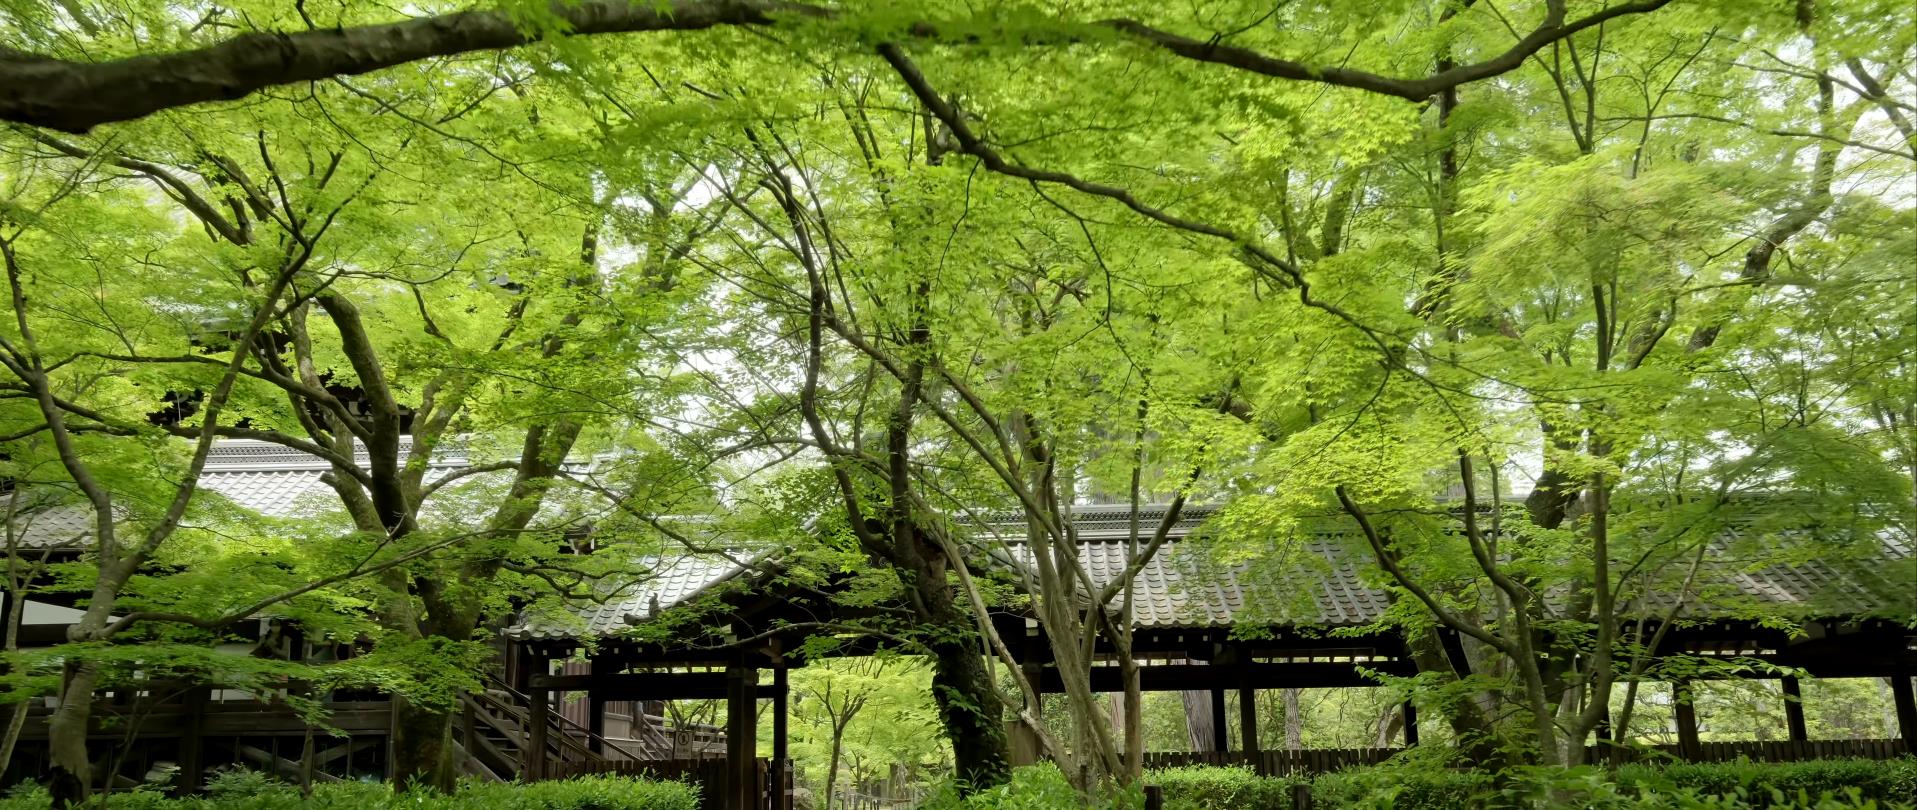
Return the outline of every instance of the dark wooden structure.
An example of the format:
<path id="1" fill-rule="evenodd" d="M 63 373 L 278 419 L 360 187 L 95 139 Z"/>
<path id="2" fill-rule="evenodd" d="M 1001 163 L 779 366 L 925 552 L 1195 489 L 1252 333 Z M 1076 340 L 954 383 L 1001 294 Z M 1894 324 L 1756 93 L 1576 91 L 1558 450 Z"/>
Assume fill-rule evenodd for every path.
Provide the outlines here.
<path id="1" fill-rule="evenodd" d="M 548 779 L 607 772 L 687 775 L 705 784 L 710 807 L 789 810 L 792 778 L 787 749 L 788 673 L 808 663 L 800 652 L 814 627 L 864 618 L 823 590 L 781 585 L 776 552 L 723 558 L 691 556 L 651 562 L 641 584 L 620 600 L 581 606 L 569 623 L 521 622 L 501 634 L 499 678 L 467 701 L 455 730 L 469 773 L 490 778 Z M 1133 645 L 1145 691 L 1209 692 L 1216 753 L 1147 755 L 1147 763 L 1237 762 L 1271 772 L 1326 770 L 1380 760 L 1398 749 L 1315 752 L 1259 751 L 1258 690 L 1376 686 L 1371 674 L 1415 675 L 1407 639 L 1375 628 L 1391 597 L 1367 581 L 1337 537 L 1313 536 L 1298 546 L 1307 563 L 1266 578 L 1246 570 L 1210 568 L 1195 537 L 1210 512 L 1194 508 L 1138 579 Z M 1769 747 L 1701 741 L 1695 709 L 1680 698 L 1675 708 L 1680 740 L 1671 752 L 1686 759 L 1710 759 L 1736 752 L 1781 759 L 1828 755 L 1881 755 L 1917 751 L 1917 636 L 1871 601 L 1873 591 L 1814 561 L 1796 570 L 1752 573 L 1729 565 L 1719 574 L 1727 583 L 1748 583 L 1752 598 L 1795 600 L 1833 589 L 1853 601 L 1804 615 L 1799 634 L 1728 616 L 1688 613 L 1665 634 L 1656 655 L 1754 660 L 1817 677 L 1892 677 L 1901 740 L 1838 744 L 1809 740 L 1796 680 L 1784 682 L 1790 740 Z M 136 779 L 166 750 L 181 770 L 180 789 L 194 790 L 208 766 L 234 761 L 317 779 L 382 774 L 392 723 L 391 707 L 380 695 L 328 695 L 338 736 L 319 738 L 273 695 L 232 695 L 194 686 L 153 685 L 101 695 L 100 749 L 145 740 L 149 750 L 114 769 L 117 779 Z M 694 729 L 693 756 L 606 731 L 652 723 L 646 706 L 674 700 L 718 700 L 726 707 L 723 729 Z M 1111 508 L 1079 509 L 1080 558 L 1095 581 L 1109 581 L 1127 566 L 1124 511 Z M 989 617 L 1029 677 L 1044 693 L 1065 691 L 1040 625 L 1021 612 L 1002 612 Z M 628 631 L 674 611 L 697 611 L 667 645 Z M 1098 666 L 1090 677 L 1094 692 L 1120 691 L 1117 666 Z M 1238 740 L 1227 739 L 1226 707 L 1230 691 L 1239 694 Z M 28 724 L 25 759 L 44 736 L 43 707 Z M 1403 707 L 1403 743 L 1418 744 L 1416 706 Z M 874 640 L 846 638 L 834 655 L 872 652 Z M 1300 593 L 1312 604 L 1302 611 L 1275 610 Z M 1455 638 L 1440 637 L 1455 663 L 1466 660 Z M 770 741 L 759 741 L 760 713 L 770 712 Z M 1015 737 L 1014 750 L 1029 754 L 1036 747 Z M 1016 566 L 1018 549 L 993 559 Z M 59 628 L 36 628 L 50 642 Z"/>

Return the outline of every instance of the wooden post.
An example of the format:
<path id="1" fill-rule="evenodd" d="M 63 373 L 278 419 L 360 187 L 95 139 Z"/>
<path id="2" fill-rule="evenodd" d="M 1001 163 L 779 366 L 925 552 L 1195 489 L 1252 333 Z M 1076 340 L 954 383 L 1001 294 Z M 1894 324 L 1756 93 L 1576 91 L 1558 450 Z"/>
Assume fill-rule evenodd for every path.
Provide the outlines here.
<path id="1" fill-rule="evenodd" d="M 1226 721 L 1226 707 L 1225 694 L 1222 689 L 1212 689 L 1211 694 L 1211 707 L 1212 705 L 1214 747 L 1217 752 L 1224 753 L 1230 750 Z"/>
<path id="2" fill-rule="evenodd" d="M 1797 678 L 1793 676 L 1785 676 L 1782 680 L 1782 688 L 1785 699 L 1784 705 L 1790 742 L 1803 744 L 1808 741 L 1807 725 L 1802 701 L 1801 686 Z"/>
<path id="3" fill-rule="evenodd" d="M 1241 750 L 1248 754 L 1256 754 L 1260 748 L 1258 735 L 1256 689 L 1248 684 L 1239 689 L 1239 708 L 1242 746 Z"/>
<path id="4" fill-rule="evenodd" d="M 388 727 L 385 741 L 383 770 L 385 782 L 394 783 L 397 775 L 396 765 L 397 743 L 399 724 L 400 696 L 388 694 Z"/>
<path id="5" fill-rule="evenodd" d="M 1163 810 L 1164 804 L 1163 788 L 1158 785 L 1147 785 L 1143 787 L 1144 799 L 1144 810 Z"/>
<path id="6" fill-rule="evenodd" d="M 1291 785 L 1291 793 L 1292 805 L 1295 810 L 1312 810 L 1314 805 L 1310 782 L 1299 782 Z"/>
<path id="7" fill-rule="evenodd" d="M 1413 747 L 1419 745 L 1418 717 L 1417 710 L 1412 701 L 1406 700 L 1402 706 L 1403 737 L 1406 747 Z"/>
<path id="8" fill-rule="evenodd" d="M 1700 758 L 1701 750 L 1699 740 L 1698 723 L 1693 700 L 1694 696 L 1690 683 L 1682 680 L 1673 682 L 1673 695 L 1674 713 L 1679 737 L 1680 757 L 1686 760 L 1694 761 Z"/>
<path id="9" fill-rule="evenodd" d="M 776 664 L 773 674 L 774 683 L 773 745 L 770 780 L 773 797 L 772 810 L 790 810 L 791 798 L 788 788 L 789 775 L 788 770 L 788 669 L 786 663 L 782 660 Z"/>
<path id="10" fill-rule="evenodd" d="M 603 738 L 605 731 L 605 707 L 606 701 L 589 692 L 587 697 L 588 709 L 588 749 L 595 754 L 604 754 Z"/>
<path id="11" fill-rule="evenodd" d="M 546 689 L 534 687 L 529 692 L 530 704 L 528 726 L 528 741 L 525 750 L 521 752 L 523 777 L 527 781 L 536 781 L 546 778 L 546 761 L 551 710 L 549 693 Z"/>
<path id="12" fill-rule="evenodd" d="M 189 689 L 184 697 L 186 714 L 184 732 L 179 743 L 179 776 L 175 786 L 178 795 L 198 794 L 203 786 L 204 758 L 204 736 L 203 732 L 206 703 L 210 697 L 210 688 L 196 686 Z"/>
<path id="13" fill-rule="evenodd" d="M 1917 693 L 1914 693 L 1911 673 L 1909 669 L 1900 667 L 1891 682 L 1898 723 L 1907 754 L 1917 754 Z"/>
<path id="14" fill-rule="evenodd" d="M 757 726 L 757 669 L 740 663 L 731 667 L 726 671 L 727 701 L 726 740 L 727 744 L 727 778 L 725 807 L 746 810 L 763 806 L 763 797 L 757 795 L 758 781 L 756 734 Z"/>
<path id="15" fill-rule="evenodd" d="M 462 743 L 469 755 L 476 755 L 478 748 L 476 728 L 476 716 L 473 697 L 468 696 L 462 699 L 462 717 L 461 721 Z"/>

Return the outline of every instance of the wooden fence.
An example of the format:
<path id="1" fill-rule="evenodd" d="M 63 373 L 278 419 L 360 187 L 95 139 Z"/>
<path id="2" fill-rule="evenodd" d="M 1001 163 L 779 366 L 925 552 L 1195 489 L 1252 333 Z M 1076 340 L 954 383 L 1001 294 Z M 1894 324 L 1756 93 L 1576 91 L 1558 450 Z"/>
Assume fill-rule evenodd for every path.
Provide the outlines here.
<path id="1" fill-rule="evenodd" d="M 1679 745 L 1662 745 L 1618 750 L 1617 761 L 1640 761 L 1666 758 L 1702 762 L 1719 762 L 1746 759 L 1762 762 L 1786 762 L 1839 758 L 1892 759 L 1907 755 L 1905 743 L 1899 739 L 1861 739 L 1849 740 L 1703 742 L 1687 757 Z M 1247 767 L 1260 775 L 1273 776 L 1327 773 L 1351 767 L 1380 763 L 1401 752 L 1404 748 L 1362 748 L 1354 749 L 1320 749 L 1247 752 L 1173 752 L 1144 754 L 1144 764 L 1147 769 L 1199 765 Z M 1587 747 L 1587 761 L 1598 761 L 1602 755 L 1598 746 Z"/>
<path id="2" fill-rule="evenodd" d="M 1320 749 L 1257 751 L 1146 753 L 1143 758 L 1145 768 L 1152 769 L 1199 765 L 1218 766 L 1242 766 L 1266 776 L 1326 773 L 1349 767 L 1380 763 L 1401 752 L 1403 748 L 1358 748 L 1354 749 Z"/>
<path id="3" fill-rule="evenodd" d="M 1681 745 L 1661 745 L 1627 751 L 1620 759 L 1626 761 L 1654 760 L 1664 758 L 1701 762 L 1720 762 L 1746 759 L 1762 762 L 1788 762 L 1837 758 L 1892 759 L 1906 755 L 1906 744 L 1900 739 L 1855 739 L 1849 740 L 1763 741 L 1699 742 L 1694 752 L 1686 756 Z M 1586 748 L 1588 761 L 1597 761 L 1602 755 L 1596 746 Z"/>

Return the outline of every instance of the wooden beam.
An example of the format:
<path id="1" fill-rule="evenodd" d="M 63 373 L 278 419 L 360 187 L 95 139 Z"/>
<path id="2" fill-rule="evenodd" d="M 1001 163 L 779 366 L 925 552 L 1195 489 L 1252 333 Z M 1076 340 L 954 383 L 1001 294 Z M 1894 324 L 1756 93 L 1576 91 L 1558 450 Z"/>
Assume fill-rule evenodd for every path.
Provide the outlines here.
<path id="1" fill-rule="evenodd" d="M 791 793 L 787 790 L 788 774 L 788 666 L 781 660 L 775 667 L 773 674 L 773 745 L 770 775 L 773 810 L 791 810 Z"/>
<path id="2" fill-rule="evenodd" d="M 757 669 L 739 664 L 728 669 L 725 678 L 727 706 L 726 731 L 727 755 L 727 774 L 724 807 L 745 810 L 760 807 L 763 799 L 758 790 L 756 733 L 757 727 Z"/>
<path id="3" fill-rule="evenodd" d="M 1218 752 L 1222 753 L 1230 750 L 1228 731 L 1226 723 L 1226 705 L 1224 689 L 1215 688 L 1210 691 L 1213 722 L 1214 749 Z"/>
<path id="4" fill-rule="evenodd" d="M 605 731 L 605 699 L 596 695 L 588 695 L 587 699 L 588 715 L 588 749 L 595 754 L 604 754 L 603 740 Z"/>
<path id="5" fill-rule="evenodd" d="M 358 739 L 349 741 L 332 747 L 316 755 L 314 759 L 316 765 L 323 767 L 342 757 L 346 757 L 376 745 L 379 741 L 375 739 Z"/>
<path id="6" fill-rule="evenodd" d="M 729 697 L 727 672 L 659 672 L 559 675 L 533 675 L 529 680 L 529 688 L 556 691 L 584 692 L 608 701 L 638 701 L 694 699 L 723 699 Z M 761 696 L 770 696 L 770 690 L 778 690 L 777 685 L 760 689 Z"/>
<path id="7" fill-rule="evenodd" d="M 1674 712 L 1679 738 L 1680 755 L 1684 760 L 1695 761 L 1700 758 L 1701 752 L 1698 724 L 1694 702 L 1694 694 L 1689 681 L 1673 681 L 1673 694 Z"/>
<path id="8" fill-rule="evenodd" d="M 1339 662 L 1293 662 L 1238 664 L 1223 663 L 1201 666 L 1185 664 L 1153 664 L 1139 667 L 1140 689 L 1145 692 L 1225 690 L 1247 688 L 1262 689 L 1301 688 L 1372 687 L 1379 683 L 1360 672 L 1360 666 L 1406 677 L 1416 674 L 1410 661 L 1349 663 Z M 1090 669 L 1089 686 L 1093 693 L 1114 693 L 1124 691 L 1117 666 L 1097 666 Z M 1046 666 L 1036 684 L 1046 694 L 1064 693 L 1064 684 L 1056 669 Z"/>
<path id="9" fill-rule="evenodd" d="M 530 702 L 528 725 L 528 741 L 522 753 L 522 770 L 526 781 L 537 781 L 546 777 L 546 764 L 549 727 L 551 723 L 551 699 L 548 690 L 535 687 L 529 692 Z"/>
<path id="10" fill-rule="evenodd" d="M 1403 735 L 1406 747 L 1416 747 L 1419 743 L 1418 718 L 1417 708 L 1412 702 L 1407 700 L 1402 706 Z"/>
<path id="11" fill-rule="evenodd" d="M 201 792 L 205 767 L 204 754 L 204 720 L 206 703 L 210 695 L 210 687 L 192 687 L 185 693 L 186 721 L 182 736 L 178 743 L 179 753 L 179 776 L 176 784 L 178 795 L 192 795 Z"/>
<path id="12" fill-rule="evenodd" d="M 1785 676 L 1782 680 L 1782 690 L 1785 697 L 1784 705 L 1788 728 L 1789 740 L 1796 743 L 1808 742 L 1807 724 L 1802 700 L 1801 687 L 1797 678 L 1793 676 Z"/>
<path id="13" fill-rule="evenodd" d="M 1891 683 L 1898 724 L 1907 754 L 1917 754 L 1917 693 L 1913 693 L 1913 683 L 1910 669 L 1902 669 L 1891 679 Z"/>
<path id="14" fill-rule="evenodd" d="M 1241 751 L 1248 753 L 1257 753 L 1260 749 L 1258 734 L 1256 688 L 1246 685 L 1239 690 L 1239 706 L 1241 741 Z"/>

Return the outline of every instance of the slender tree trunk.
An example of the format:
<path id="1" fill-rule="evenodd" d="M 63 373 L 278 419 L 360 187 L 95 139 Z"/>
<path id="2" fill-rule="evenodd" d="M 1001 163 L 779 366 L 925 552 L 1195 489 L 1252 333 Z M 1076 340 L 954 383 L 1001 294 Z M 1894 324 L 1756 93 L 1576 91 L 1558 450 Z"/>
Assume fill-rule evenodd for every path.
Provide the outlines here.
<path id="1" fill-rule="evenodd" d="M 1294 751 L 1301 750 L 1303 721 L 1301 702 L 1301 690 L 1297 688 L 1281 689 L 1285 720 L 1285 745 L 1287 750 Z"/>
<path id="2" fill-rule="evenodd" d="M 16 704 L 10 713 L 4 736 L 0 736 L 0 773 L 4 773 L 10 764 L 12 755 L 21 736 L 28 713 L 28 704 L 23 701 Z M 16 588 L 7 600 L 8 609 L 5 618 L 5 651 L 10 652 L 18 650 L 20 626 L 23 620 L 26 597 L 25 588 Z"/>
<path id="3" fill-rule="evenodd" d="M 824 787 L 824 793 L 823 810 L 831 810 L 835 794 L 838 772 L 843 750 L 843 739 L 844 725 L 835 722 L 830 749 L 828 770 Z"/>

